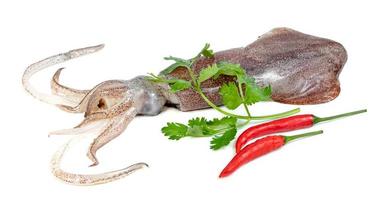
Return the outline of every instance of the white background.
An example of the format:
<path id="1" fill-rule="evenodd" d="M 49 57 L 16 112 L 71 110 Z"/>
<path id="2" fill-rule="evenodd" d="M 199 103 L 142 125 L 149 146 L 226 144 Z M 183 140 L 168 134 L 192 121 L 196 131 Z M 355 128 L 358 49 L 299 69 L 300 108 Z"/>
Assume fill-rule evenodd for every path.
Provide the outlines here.
<path id="1" fill-rule="evenodd" d="M 0 199 L 38 198 L 67 199 L 160 199 L 283 199 L 383 199 L 384 171 L 383 159 L 384 145 L 382 92 L 383 80 L 383 6 L 377 1 L 319 1 L 211 1 L 150 1 L 122 2 L 71 1 L 16 1 L 0 2 L 0 56 L 1 104 L 0 179 L 1 185 Z M 150 168 L 137 172 L 126 178 L 109 184 L 89 187 L 79 187 L 63 184 L 50 174 L 49 163 L 51 156 L 61 144 L 65 143 L 70 136 L 46 138 L 49 131 L 72 127 L 82 120 L 82 115 L 70 114 L 38 101 L 25 92 L 21 85 L 21 77 L 24 69 L 30 64 L 46 57 L 72 49 L 102 43 L 107 44 L 102 52 L 59 65 L 67 67 L 62 73 L 62 82 L 72 87 L 85 89 L 90 88 L 102 81 L 112 79 L 127 79 L 150 72 L 156 73 L 169 64 L 161 57 L 172 55 L 188 58 L 196 53 L 205 42 L 210 42 L 214 50 L 220 50 L 247 45 L 272 28 L 285 26 L 307 33 L 332 39 L 342 43 L 348 51 L 349 59 L 340 77 L 342 92 L 336 100 L 322 105 L 302 106 L 302 113 L 313 113 L 319 116 L 326 116 L 368 107 L 369 113 L 319 125 L 309 130 L 323 129 L 325 134 L 289 144 L 280 150 L 246 165 L 228 178 L 221 180 L 216 177 L 233 155 L 233 146 L 213 153 L 209 148 L 209 138 L 169 141 L 159 130 L 169 121 L 186 122 L 189 118 L 199 116 L 221 116 L 212 110 L 183 113 L 171 108 L 155 117 L 137 117 L 123 134 L 98 152 L 100 164 L 97 168 L 87 168 L 90 163 L 84 154 L 92 137 L 79 142 L 64 158 L 64 168 L 72 172 L 93 173 L 122 168 L 135 162 L 144 161 L 150 164 Z M 252 107 L 252 112 L 259 115 L 283 111 L 297 107 L 275 103 L 261 103 Z M 49 93 L 49 80 L 58 66 L 37 73 L 32 82 L 41 90 Z M 286 134 L 302 133 L 306 131 L 298 131 Z"/>

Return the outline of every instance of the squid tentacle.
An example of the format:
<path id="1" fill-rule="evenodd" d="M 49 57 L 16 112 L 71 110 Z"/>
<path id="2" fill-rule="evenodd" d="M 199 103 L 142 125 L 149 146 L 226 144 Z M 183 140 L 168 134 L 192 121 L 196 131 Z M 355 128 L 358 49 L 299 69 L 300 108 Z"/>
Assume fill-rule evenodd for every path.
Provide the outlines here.
<path id="1" fill-rule="evenodd" d="M 65 96 L 70 97 L 79 101 L 81 101 L 90 90 L 81 90 L 75 89 L 65 86 L 60 83 L 59 82 L 61 73 L 64 68 L 59 68 L 55 73 L 52 78 L 51 81 L 51 88 L 52 92 L 54 95 Z"/>
<path id="2" fill-rule="evenodd" d="M 125 130 L 128 125 L 133 119 L 136 116 L 137 112 L 136 108 L 132 107 L 125 112 L 117 116 L 113 117 L 110 121 L 110 122 L 102 132 L 95 138 L 93 142 L 90 146 L 87 155 L 89 159 L 94 163 L 89 166 L 95 166 L 99 164 L 98 160 L 96 156 L 96 152 L 102 147 L 118 136 Z"/>
<path id="3" fill-rule="evenodd" d="M 26 91 L 36 98 L 46 103 L 53 104 L 66 111 L 71 112 L 85 112 L 85 118 L 83 122 L 74 128 L 56 131 L 49 135 L 78 135 L 77 138 L 86 133 L 93 133 L 98 134 L 88 149 L 87 155 L 93 162 L 93 166 L 97 165 L 98 161 L 96 157 L 96 152 L 110 141 L 117 137 L 125 130 L 127 126 L 142 109 L 143 105 L 143 91 L 135 89 L 134 93 L 128 92 L 128 87 L 126 82 L 117 80 L 107 81 L 99 84 L 90 90 L 78 90 L 62 85 L 59 81 L 61 72 L 63 68 L 58 69 L 52 78 L 51 83 L 52 94 L 46 94 L 38 91 L 30 84 L 30 78 L 36 73 L 50 66 L 64 62 L 68 60 L 88 54 L 96 52 L 103 48 L 103 45 L 94 46 L 72 50 L 65 53 L 55 55 L 30 65 L 25 71 L 22 78 L 23 85 Z M 72 139 L 55 153 L 51 161 L 51 165 L 52 173 L 58 178 L 68 183 L 78 185 L 91 185 L 100 184 L 116 180 L 126 176 L 135 171 L 144 167 L 149 166 L 145 163 L 137 163 L 128 167 L 119 170 L 96 174 L 79 174 L 67 172 L 60 168 L 63 156 L 69 147 Z"/>
<path id="4" fill-rule="evenodd" d="M 136 106 L 132 103 L 134 102 L 130 95 L 128 95 L 122 99 L 120 102 L 105 110 L 98 111 L 90 113 L 86 113 L 86 117 L 80 124 L 75 127 L 76 128 L 82 127 L 88 125 L 88 124 L 101 119 L 110 118 L 114 117 L 121 114 L 123 109 L 123 111 L 129 110 L 128 109 L 132 106 Z M 139 96 L 141 94 L 139 93 L 135 95 Z"/>
<path id="5" fill-rule="evenodd" d="M 107 85 L 115 83 L 117 81 L 111 80 L 110 81 L 106 81 L 101 83 L 97 85 L 91 90 L 89 90 L 87 94 L 84 97 L 77 105 L 73 106 L 61 105 L 56 105 L 58 106 L 62 109 L 68 112 L 77 113 L 82 113 L 86 112 L 85 114 L 86 117 L 88 117 L 89 113 L 87 112 L 87 108 L 89 101 L 91 101 L 93 99 L 97 99 L 101 89 Z M 95 91 L 99 90 L 98 93 Z M 96 97 L 95 95 L 96 92 Z"/>
<path id="6" fill-rule="evenodd" d="M 91 122 L 84 125 L 80 127 L 76 127 L 71 129 L 65 129 L 53 131 L 49 133 L 49 136 L 56 135 L 79 135 L 88 133 L 93 131 L 97 131 L 100 129 L 101 129 L 107 125 L 108 121 L 109 120 L 101 120 L 95 121 L 95 120 Z"/>
<path id="7" fill-rule="evenodd" d="M 91 166 L 97 165 L 98 161 L 96 155 L 97 150 L 121 134 L 137 114 L 137 110 L 135 106 L 128 107 L 133 104 L 132 100 L 129 95 L 119 103 L 109 109 L 106 113 L 101 112 L 97 114 L 105 114 L 103 115 L 89 115 L 78 128 L 54 132 L 57 134 L 63 135 L 64 134 L 73 134 L 78 135 L 86 133 L 95 132 L 98 134 L 89 148 L 87 156 L 94 162 Z M 149 166 L 145 163 L 138 163 L 122 169 L 98 174 L 78 174 L 66 172 L 59 167 L 63 156 L 70 144 L 75 139 L 72 139 L 55 153 L 51 162 L 51 170 L 55 177 L 67 183 L 77 185 L 93 185 L 107 183 L 124 177 L 138 170 Z"/>
<path id="8" fill-rule="evenodd" d="M 67 112 L 76 113 L 82 113 L 86 112 L 87 107 L 88 103 L 90 100 L 94 91 L 97 89 L 97 85 L 96 87 L 88 92 L 84 97 L 84 98 L 80 100 L 77 104 L 73 105 L 67 105 L 59 104 L 55 105 L 57 106 L 61 109 Z"/>
<path id="9" fill-rule="evenodd" d="M 52 158 L 51 163 L 51 169 L 54 176 L 63 181 L 70 184 L 84 186 L 101 184 L 117 180 L 127 176 L 132 173 L 138 170 L 149 166 L 145 163 L 137 163 L 125 168 L 118 170 L 104 173 L 96 174 L 76 174 L 67 172 L 61 169 L 61 161 L 63 156 L 65 152 L 69 147 L 72 140 L 64 145 L 56 152 Z"/>
<path id="10" fill-rule="evenodd" d="M 99 45 L 83 48 L 72 50 L 65 53 L 58 54 L 47 58 L 37 62 L 27 67 L 23 75 L 22 79 L 22 83 L 26 91 L 36 98 L 46 103 L 55 105 L 57 104 L 72 107 L 76 106 L 79 102 L 72 98 L 71 97 L 54 95 L 52 94 L 48 94 L 42 93 L 36 90 L 30 83 L 30 78 L 36 73 L 46 68 L 69 60 L 75 58 L 92 53 L 96 52 L 102 49 L 105 45 Z"/>
<path id="11" fill-rule="evenodd" d="M 79 128 L 75 128 L 71 130 L 66 130 L 57 133 L 64 134 L 68 133 L 73 134 L 79 134 L 88 133 L 92 131 L 96 132 L 98 135 L 90 146 L 87 156 L 93 161 L 92 167 L 98 164 L 96 156 L 96 151 L 121 134 L 125 129 L 131 120 L 136 116 L 137 112 L 135 107 L 130 107 L 129 109 L 123 112 L 120 110 L 113 109 L 115 113 L 114 117 L 91 122 Z M 70 147 L 70 143 L 76 138 L 72 139 L 55 153 L 51 162 L 51 170 L 55 177 L 67 183 L 77 185 L 93 185 L 106 183 L 120 179 L 138 170 L 149 166 L 145 163 L 138 163 L 122 169 L 98 174 L 78 174 L 67 172 L 61 169 L 60 164 L 65 151 Z M 119 104 L 123 105 L 127 102 L 124 101 Z M 121 113 L 119 115 L 115 114 L 119 112 Z M 118 108 L 122 107 L 116 106 Z"/>

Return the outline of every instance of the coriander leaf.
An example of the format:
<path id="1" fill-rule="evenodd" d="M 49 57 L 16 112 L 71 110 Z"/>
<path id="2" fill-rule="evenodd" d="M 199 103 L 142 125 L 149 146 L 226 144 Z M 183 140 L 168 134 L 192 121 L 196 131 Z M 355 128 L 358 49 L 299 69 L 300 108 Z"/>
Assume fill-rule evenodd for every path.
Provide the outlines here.
<path id="1" fill-rule="evenodd" d="M 171 60 L 176 62 L 169 66 L 165 69 L 160 72 L 160 74 L 165 75 L 170 73 L 179 67 L 185 67 L 189 68 L 192 67 L 192 66 L 196 60 L 196 59 L 202 55 L 205 57 L 209 58 L 213 57 L 213 50 L 209 49 L 210 45 L 207 43 L 199 53 L 196 57 L 189 59 L 188 60 L 176 57 L 171 56 L 163 58 L 166 60 Z"/>
<path id="2" fill-rule="evenodd" d="M 172 82 L 170 85 L 171 89 L 171 92 L 176 93 L 176 92 L 184 90 L 190 88 L 192 86 L 190 81 L 188 81 L 180 79 L 175 79 L 173 84 Z"/>
<path id="3" fill-rule="evenodd" d="M 203 49 L 201 50 L 200 55 L 202 55 L 207 58 L 210 58 L 214 56 L 213 51 L 214 50 L 209 49 L 210 45 L 209 43 L 206 43 Z"/>
<path id="4" fill-rule="evenodd" d="M 191 63 L 191 61 L 189 60 L 184 59 L 172 56 L 168 56 L 170 57 L 164 57 L 164 60 L 171 60 L 177 62 L 175 63 L 179 63 L 183 65 L 189 66 Z"/>
<path id="5" fill-rule="evenodd" d="M 189 125 L 188 131 L 188 135 L 194 137 L 204 136 L 205 135 L 204 133 L 207 126 L 207 122 L 206 118 L 202 117 L 201 118 L 197 117 L 198 118 L 193 118 L 188 121 L 188 127 Z"/>
<path id="6" fill-rule="evenodd" d="M 184 137 L 205 137 L 209 136 L 216 135 L 211 142 L 211 149 L 216 150 L 225 146 L 229 144 L 233 140 L 235 136 L 237 131 L 236 126 L 237 118 L 233 117 L 224 117 L 220 119 L 207 120 L 206 118 L 202 117 L 201 118 L 197 117 L 192 119 L 188 121 L 188 126 L 180 123 L 167 123 L 167 126 L 162 128 L 162 132 L 172 140 L 178 140 Z"/>
<path id="7" fill-rule="evenodd" d="M 238 118 L 232 117 L 227 116 L 222 118 L 221 119 L 215 118 L 207 123 L 210 128 L 221 131 L 232 127 L 236 127 L 237 119 Z"/>
<path id="8" fill-rule="evenodd" d="M 195 126 L 206 126 L 207 124 L 207 119 L 204 117 L 195 117 L 197 118 L 193 118 L 188 121 L 188 124 L 190 127 Z"/>
<path id="9" fill-rule="evenodd" d="M 218 65 L 219 69 L 218 73 L 215 76 L 216 79 L 219 75 L 238 76 L 244 76 L 246 75 L 245 70 L 239 65 L 241 64 L 236 64 L 225 62 L 220 62 L 216 65 Z"/>
<path id="10" fill-rule="evenodd" d="M 159 82 L 164 82 L 159 79 L 155 77 L 151 77 L 147 76 L 149 77 L 145 77 L 146 80 L 158 83 Z"/>
<path id="11" fill-rule="evenodd" d="M 238 106 L 242 104 L 242 100 L 239 94 L 238 88 L 235 84 L 234 82 L 230 82 L 230 83 L 222 85 L 219 91 L 220 95 L 221 95 L 223 104 L 229 109 L 233 110 L 237 108 Z"/>
<path id="12" fill-rule="evenodd" d="M 210 148 L 214 150 L 217 150 L 227 145 L 235 138 L 236 134 L 237 131 L 235 127 L 232 128 L 226 131 L 220 136 L 214 136 L 211 141 L 210 144 L 211 144 Z"/>
<path id="13" fill-rule="evenodd" d="M 269 99 L 267 100 L 270 100 L 270 96 L 272 95 L 272 89 L 271 85 L 267 85 L 269 86 L 263 88 L 263 91 L 266 96 L 269 96 Z"/>
<path id="14" fill-rule="evenodd" d="M 167 57 L 164 57 L 165 60 L 171 60 L 176 62 L 172 64 L 165 69 L 160 72 L 161 75 L 165 75 L 170 73 L 176 69 L 176 68 L 181 67 L 190 67 L 192 65 L 192 61 L 190 60 L 186 60 L 181 58 L 171 56 Z"/>
<path id="15" fill-rule="evenodd" d="M 164 135 L 169 137 L 169 139 L 174 140 L 178 140 L 186 136 L 187 134 L 188 128 L 189 127 L 185 125 L 180 123 L 167 123 L 167 126 L 162 128 L 161 130 Z"/>
<path id="16" fill-rule="evenodd" d="M 189 126 L 188 135 L 194 137 L 199 137 L 216 134 L 217 132 L 217 131 L 213 129 L 208 125 L 210 121 L 207 121 L 206 118 L 202 117 L 201 118 L 197 117 L 197 118 L 190 119 L 188 123 Z"/>
<path id="17" fill-rule="evenodd" d="M 246 85 L 249 84 L 253 84 L 254 82 L 254 78 L 250 77 L 245 74 L 243 75 L 238 75 L 236 80 L 238 83 L 238 84 L 242 85 L 243 89 L 244 89 L 243 85 L 246 84 Z"/>
<path id="18" fill-rule="evenodd" d="M 198 82 L 201 83 L 207 80 L 215 75 L 216 75 L 216 74 L 219 70 L 219 69 L 216 64 L 214 64 L 212 65 L 207 67 L 201 70 L 198 78 Z"/>
<path id="19" fill-rule="evenodd" d="M 177 62 L 175 62 L 175 63 L 171 65 L 165 69 L 160 72 L 161 75 L 165 75 L 170 73 L 174 71 L 176 68 L 181 67 L 187 67 L 189 66 L 185 64 L 187 63 Z"/>
<path id="20" fill-rule="evenodd" d="M 206 134 L 205 129 L 204 131 L 205 127 L 199 126 L 192 126 L 194 127 L 189 127 L 187 132 L 187 136 L 194 137 L 204 137 Z"/>
<path id="21" fill-rule="evenodd" d="M 160 76 L 156 76 L 156 75 L 152 73 L 148 73 L 149 76 L 146 76 L 145 79 L 153 82 L 160 83 L 172 83 L 172 80 L 165 79 L 164 77 Z"/>
<path id="22" fill-rule="evenodd" d="M 257 102 L 264 101 L 269 101 L 271 96 L 271 86 L 261 88 L 254 83 L 250 84 L 246 84 L 245 91 L 245 104 L 250 105 L 251 105 Z"/>

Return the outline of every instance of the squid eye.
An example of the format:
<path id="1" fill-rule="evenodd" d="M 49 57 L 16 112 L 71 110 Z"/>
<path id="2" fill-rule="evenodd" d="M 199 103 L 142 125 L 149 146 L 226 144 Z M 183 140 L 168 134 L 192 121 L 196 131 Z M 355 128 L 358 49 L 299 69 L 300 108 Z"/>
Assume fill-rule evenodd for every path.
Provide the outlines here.
<path id="1" fill-rule="evenodd" d="M 98 108 L 101 109 L 105 109 L 107 105 L 106 104 L 105 100 L 104 99 L 100 99 L 97 105 Z"/>

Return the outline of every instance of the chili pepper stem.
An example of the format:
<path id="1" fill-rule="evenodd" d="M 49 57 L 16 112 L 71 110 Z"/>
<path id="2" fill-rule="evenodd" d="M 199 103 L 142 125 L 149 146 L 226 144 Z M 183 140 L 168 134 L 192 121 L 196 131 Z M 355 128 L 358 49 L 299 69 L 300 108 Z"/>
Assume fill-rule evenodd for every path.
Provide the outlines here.
<path id="1" fill-rule="evenodd" d="M 316 124 L 322 122 L 331 120 L 339 118 L 344 117 L 350 116 L 362 113 L 367 112 L 367 109 L 363 109 L 361 110 L 355 111 L 341 114 L 333 116 L 327 117 L 323 117 L 323 118 L 315 116 L 314 117 L 313 123 Z"/>
<path id="2" fill-rule="evenodd" d="M 307 133 L 295 135 L 289 136 L 284 136 L 285 141 L 285 145 L 286 144 L 292 141 L 300 138 L 313 136 L 316 135 L 321 134 L 324 132 L 321 130 L 319 131 L 309 132 Z"/>

